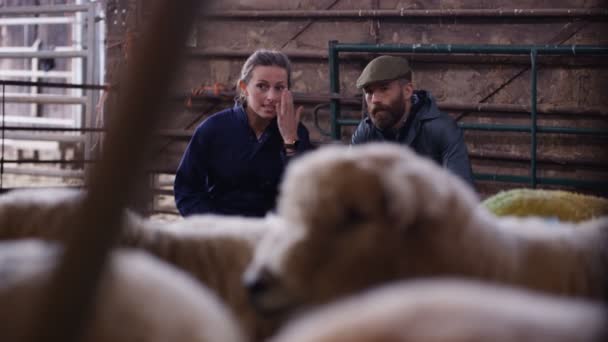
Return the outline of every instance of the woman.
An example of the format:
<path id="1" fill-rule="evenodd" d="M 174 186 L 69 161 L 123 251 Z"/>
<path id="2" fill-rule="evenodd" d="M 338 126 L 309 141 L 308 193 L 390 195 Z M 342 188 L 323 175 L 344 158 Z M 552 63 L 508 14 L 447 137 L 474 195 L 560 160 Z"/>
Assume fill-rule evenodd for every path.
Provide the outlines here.
<path id="1" fill-rule="evenodd" d="M 291 78 L 291 65 L 286 55 L 278 51 L 258 50 L 251 55 L 244 64 L 237 84 L 238 98 L 234 107 L 214 114 L 198 126 L 183 156 L 177 171 L 174 186 L 176 205 L 183 216 L 204 213 L 249 216 L 263 216 L 269 211 L 274 209 L 280 180 L 286 165 L 290 158 L 311 148 L 307 129 L 299 122 L 302 107 L 294 110 L 292 94 L 289 90 Z"/>

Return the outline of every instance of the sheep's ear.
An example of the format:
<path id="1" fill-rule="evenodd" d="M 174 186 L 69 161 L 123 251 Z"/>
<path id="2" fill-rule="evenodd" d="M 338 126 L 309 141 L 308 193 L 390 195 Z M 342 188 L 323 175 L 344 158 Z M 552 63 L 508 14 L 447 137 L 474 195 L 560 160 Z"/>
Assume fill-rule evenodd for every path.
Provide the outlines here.
<path id="1" fill-rule="evenodd" d="M 409 227 L 414 224 L 416 218 L 421 204 L 420 201 L 424 201 L 424 196 L 420 196 L 415 186 L 407 181 L 407 175 L 397 168 L 389 172 L 387 177 L 384 181 L 384 203 L 384 208 L 385 214 L 389 221 L 392 227 L 396 227 L 405 231 Z"/>
<path id="2" fill-rule="evenodd" d="M 340 214 L 336 221 L 335 229 L 340 232 L 349 232 L 364 224 L 371 224 L 383 226 L 391 226 L 400 217 L 400 206 L 393 202 L 401 200 L 388 190 L 385 183 L 380 182 L 372 193 L 368 192 L 363 192 L 355 196 L 344 198 L 339 205 L 341 206 Z"/>
<path id="3" fill-rule="evenodd" d="M 396 216 L 396 221 L 403 227 L 412 227 L 418 222 L 424 222 L 434 226 L 452 225 L 467 220 L 478 203 L 476 195 L 470 190 L 466 184 L 457 177 L 429 162 L 417 159 L 416 163 L 404 164 L 404 168 L 395 168 L 394 173 L 395 177 L 389 178 L 396 180 L 393 185 L 389 185 L 387 189 L 396 197 L 400 199 L 391 210 Z"/>

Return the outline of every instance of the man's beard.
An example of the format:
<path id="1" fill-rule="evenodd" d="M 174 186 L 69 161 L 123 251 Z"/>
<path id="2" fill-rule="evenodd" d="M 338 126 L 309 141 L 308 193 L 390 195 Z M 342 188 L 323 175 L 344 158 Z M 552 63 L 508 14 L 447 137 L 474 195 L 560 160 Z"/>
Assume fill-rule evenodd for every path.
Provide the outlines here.
<path id="1" fill-rule="evenodd" d="M 370 117 L 375 126 L 379 129 L 383 131 L 394 127 L 402 119 L 405 114 L 406 105 L 403 94 L 401 92 L 398 98 L 393 101 L 387 105 L 378 104 L 373 106 L 373 108 L 370 112 Z"/>

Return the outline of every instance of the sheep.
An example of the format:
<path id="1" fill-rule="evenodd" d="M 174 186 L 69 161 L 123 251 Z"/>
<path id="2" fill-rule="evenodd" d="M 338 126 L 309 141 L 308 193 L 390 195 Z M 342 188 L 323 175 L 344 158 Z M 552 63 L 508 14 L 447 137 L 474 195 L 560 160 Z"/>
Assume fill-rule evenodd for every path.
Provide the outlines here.
<path id="1" fill-rule="evenodd" d="M 450 279 L 401 282 L 375 289 L 320 308 L 291 322 L 274 337 L 270 342 L 337 342 L 341 341 L 358 342 L 390 341 L 397 342 L 421 341 L 440 342 L 483 342 L 487 341 L 502 342 L 530 341 L 545 342 L 588 342 L 605 341 L 608 337 L 608 307 L 587 301 L 560 298 L 527 291 L 475 282 Z"/>
<path id="2" fill-rule="evenodd" d="M 252 307 L 241 281 L 244 270 L 251 260 L 255 246 L 270 226 L 283 224 L 279 218 L 271 216 L 264 218 L 249 218 L 208 215 L 191 216 L 181 220 L 168 223 L 144 219 L 130 211 L 124 214 L 124 230 L 118 242 L 119 246 L 143 250 L 189 273 L 218 295 L 238 318 L 243 328 L 251 339 L 258 340 L 267 337 L 275 328 L 276 323 L 273 319 L 260 316 Z M 66 189 L 27 189 L 14 191 L 0 196 L 0 240 L 23 238 L 40 238 L 53 241 L 67 241 L 66 223 L 78 214 L 83 192 Z"/>
<path id="3" fill-rule="evenodd" d="M 183 220 L 170 223 L 163 223 L 147 220 L 139 220 L 139 224 L 128 225 L 120 241 L 120 245 L 142 249 L 191 274 L 201 282 L 214 291 L 223 299 L 238 318 L 251 340 L 261 340 L 267 337 L 275 330 L 278 323 L 274 318 L 259 315 L 249 301 L 248 294 L 241 281 L 244 271 L 252 260 L 255 247 L 265 233 L 275 226 L 285 224 L 279 218 L 271 216 L 262 219 L 211 215 L 190 216 Z"/>
<path id="4" fill-rule="evenodd" d="M 76 218 L 80 209 L 79 205 L 84 198 L 84 191 L 68 188 L 60 188 L 38 189 L 34 188 L 15 190 L 0 195 L 0 239 L 2 240 L 31 237 L 63 241 L 67 240 L 66 223 Z"/>
<path id="5" fill-rule="evenodd" d="M 235 320 L 217 297 L 186 274 L 142 252 L 121 250 L 113 252 L 101 281 L 90 323 L 85 328 L 83 342 L 170 341 L 213 342 L 236 341 L 246 341 Z M 17 341 L 31 338 L 31 325 L 41 311 L 42 298 L 45 294 L 61 248 L 54 244 L 37 240 L 26 240 L 14 242 L 0 242 L 0 321 L 3 327 L 0 331 L 0 341 Z"/>
<path id="6" fill-rule="evenodd" d="M 556 294 L 597 299 L 605 297 L 608 285 L 608 221 L 606 217 L 579 224 L 550 224 L 540 219 L 497 218 L 479 206 L 479 199 L 468 186 L 447 171 L 402 146 L 383 144 L 369 144 L 350 148 L 335 146 L 320 149 L 290 163 L 280 190 L 277 214 L 289 224 L 274 230 L 265 236 L 244 276 L 252 301 L 261 313 L 288 316 L 294 312 L 325 303 L 377 285 L 397 280 L 437 276 L 458 276 L 520 286 Z"/>

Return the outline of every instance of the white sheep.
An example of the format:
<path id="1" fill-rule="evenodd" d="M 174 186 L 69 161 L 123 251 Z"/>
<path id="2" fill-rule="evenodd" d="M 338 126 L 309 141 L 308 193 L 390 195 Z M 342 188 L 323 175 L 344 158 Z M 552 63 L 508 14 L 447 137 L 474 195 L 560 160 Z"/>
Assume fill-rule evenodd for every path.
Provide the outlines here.
<path id="1" fill-rule="evenodd" d="M 278 213 L 288 224 L 275 230 L 261 242 L 245 276 L 254 304 L 264 313 L 287 313 L 291 310 L 325 303 L 389 281 L 434 276 L 461 276 L 521 286 L 550 293 L 593 298 L 606 298 L 608 285 L 608 217 L 580 224 L 550 224 L 540 219 L 500 219 L 479 208 L 478 198 L 460 179 L 402 146 L 383 144 L 370 144 L 356 147 L 326 147 L 302 157 L 290 164 L 280 191 Z"/>
<path id="2" fill-rule="evenodd" d="M 253 258 L 254 249 L 264 234 L 284 224 L 279 218 L 271 216 L 264 218 L 249 218 L 212 215 L 187 216 L 184 220 L 169 223 L 131 218 L 121 239 L 120 245 L 142 249 L 189 273 L 215 292 L 223 300 L 237 317 L 250 338 L 254 340 L 260 340 L 269 336 L 276 328 L 278 321 L 273 318 L 259 315 L 251 304 L 246 290 L 242 284 L 243 273 Z"/>
<path id="3" fill-rule="evenodd" d="M 251 261 L 254 247 L 269 227 L 282 224 L 280 219 L 272 216 L 264 218 L 248 218 L 208 215 L 192 216 L 181 220 L 168 223 L 144 219 L 135 214 L 127 212 L 124 217 L 125 228 L 119 240 L 119 245 L 144 250 L 189 273 L 216 293 L 228 306 L 237 317 L 243 328 L 252 339 L 261 339 L 268 336 L 274 329 L 276 322 L 271 318 L 263 317 L 256 313 L 250 302 L 241 281 L 244 270 Z M 61 189 L 29 189 L 13 191 L 0 196 L 0 240 L 23 238 L 41 238 L 53 241 L 66 241 L 68 233 L 66 223 L 80 213 L 79 206 L 83 193 L 75 190 Z"/>
<path id="4" fill-rule="evenodd" d="M 84 342 L 115 342 L 146 341 L 150 342 L 179 341 L 206 342 L 245 341 L 236 322 L 227 309 L 213 294 L 189 276 L 141 252 L 121 251 L 113 253 L 100 283 L 91 321 L 85 331 Z M 27 240 L 15 242 L 0 242 L 0 320 L 2 327 L 0 334 L 0 341 L 16 341 L 28 338 L 33 320 L 38 318 L 50 275 L 54 268 L 61 248 L 38 240 Z"/>
<path id="5" fill-rule="evenodd" d="M 66 223 L 75 219 L 80 209 L 80 204 L 84 198 L 84 192 L 75 189 L 63 188 L 39 189 L 38 188 L 14 190 L 0 195 L 0 239 L 4 240 L 9 239 L 32 237 L 63 241 L 67 239 Z"/>
<path id="6" fill-rule="evenodd" d="M 553 297 L 516 289 L 473 282 L 450 280 L 426 280 L 403 282 L 380 288 L 328 305 L 290 322 L 271 342 L 372 342 L 381 341 L 404 342 L 487 342 L 514 342 L 525 341 L 548 342 L 590 342 L 605 341 L 608 337 L 608 308 L 599 304 L 585 301 Z"/>

